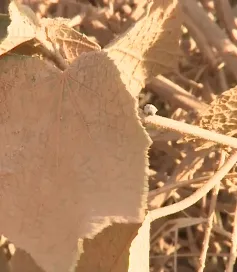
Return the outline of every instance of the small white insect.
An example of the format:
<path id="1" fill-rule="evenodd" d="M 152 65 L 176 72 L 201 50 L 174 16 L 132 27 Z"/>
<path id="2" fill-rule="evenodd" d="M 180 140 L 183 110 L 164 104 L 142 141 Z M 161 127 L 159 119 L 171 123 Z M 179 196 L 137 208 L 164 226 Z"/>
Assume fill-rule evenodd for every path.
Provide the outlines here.
<path id="1" fill-rule="evenodd" d="M 144 114 L 148 116 L 148 115 L 152 115 L 152 116 L 156 115 L 156 114 L 158 110 L 154 105 L 150 104 L 146 104 L 144 107 Z"/>

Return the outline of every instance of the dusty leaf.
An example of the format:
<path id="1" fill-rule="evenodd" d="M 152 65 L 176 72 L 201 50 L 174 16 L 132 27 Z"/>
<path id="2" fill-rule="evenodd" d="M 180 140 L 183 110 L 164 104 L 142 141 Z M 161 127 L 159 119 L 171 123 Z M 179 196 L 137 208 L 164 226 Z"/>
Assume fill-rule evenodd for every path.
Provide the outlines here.
<path id="1" fill-rule="evenodd" d="M 153 76 L 175 69 L 179 56 L 179 43 L 182 19 L 180 7 L 178 0 L 170 0 L 166 1 L 162 0 L 156 0 L 151 8 L 152 2 L 148 3 L 147 11 L 143 18 L 136 23 L 121 36 L 110 43 L 105 49 L 108 53 L 109 57 L 113 59 L 118 68 L 121 72 L 125 80 L 130 86 L 130 92 L 137 96 L 137 90 L 142 88 L 147 80 L 148 81 Z"/>
<path id="2" fill-rule="evenodd" d="M 132 240 L 136 237 L 137 232 L 141 224 L 114 224 L 108 227 L 101 232 L 92 239 L 84 239 L 80 245 L 79 250 L 83 247 L 83 252 L 78 251 L 80 252 L 79 260 L 76 267 L 75 272 L 88 272 L 92 271 L 115 272 L 128 272 L 129 262 L 129 249 L 131 245 Z"/>
<path id="3" fill-rule="evenodd" d="M 139 271 L 144 272 L 149 272 L 149 255 L 150 233 L 150 221 L 148 215 L 142 224 L 115 224 L 105 229 L 92 240 L 90 239 L 84 239 L 83 244 L 83 253 L 81 253 L 76 267 L 75 272 L 88 272 L 92 271 L 115 272 L 135 272 Z"/>
<path id="4" fill-rule="evenodd" d="M 0 28 L 0 33 L 3 32 L 4 38 L 0 42 L 0 55 L 5 53 L 20 45 L 24 44 L 23 51 L 27 51 L 24 47 L 27 41 L 38 41 L 43 46 L 40 51 L 42 51 L 45 55 L 54 61 L 59 68 L 65 69 L 66 65 L 64 63 L 63 58 L 71 62 L 83 52 L 87 52 L 100 49 L 99 45 L 91 41 L 84 35 L 69 27 L 67 24 L 69 20 L 63 18 L 47 19 L 43 19 L 39 21 L 33 11 L 28 7 L 19 3 L 15 0 L 13 0 L 9 6 L 9 10 L 11 22 L 7 28 L 7 35 L 4 35 L 6 28 L 6 22 L 5 18 L 2 18 Z M 34 51 L 39 51 L 39 46 L 36 50 L 33 46 Z"/>
<path id="5" fill-rule="evenodd" d="M 0 210 L 2 221 L 0 227 L 0 231 L 19 247 L 30 253 L 39 265 L 48 272 L 59 271 L 66 271 L 76 253 L 76 244 L 77 238 L 91 237 L 113 222 L 124 223 L 143 221 L 146 206 L 147 186 L 146 180 L 147 150 L 149 142 L 139 122 L 134 108 L 136 103 L 122 83 L 119 72 L 113 62 L 102 52 L 92 52 L 83 55 L 68 69 L 63 73 L 37 59 L 8 57 L 0 61 L 0 138 L 0 167 L 1 171 L 0 194 Z"/>
<path id="6" fill-rule="evenodd" d="M 209 106 L 205 111 L 201 112 L 197 119 L 194 120 L 194 124 L 202 128 L 226 135 L 236 137 L 237 119 L 236 120 L 237 98 L 237 86 L 224 92 L 215 99 Z M 194 141 L 199 145 L 202 144 L 213 145 L 214 143 L 203 140 L 196 137 L 190 136 L 185 136 L 184 140 L 185 142 Z"/>
<path id="7" fill-rule="evenodd" d="M 232 136 L 236 134 L 237 122 L 236 118 L 237 100 L 237 86 L 229 90 L 224 92 L 213 101 L 206 111 L 202 112 L 202 113 L 197 123 L 200 127 L 215 131 L 223 134 Z"/>
<path id="8" fill-rule="evenodd" d="M 155 14 L 161 14 L 159 9 L 160 1 L 156 0 L 152 14 L 148 15 L 124 36 L 112 44 L 109 50 L 89 52 L 81 55 L 63 72 L 37 59 L 24 57 L 14 57 L 3 58 L 0 62 L 0 184 L 0 210 L 2 221 L 0 227 L 0 232 L 6 236 L 18 247 L 31 254 L 37 264 L 48 272 L 66 272 L 76 255 L 77 238 L 92 238 L 98 233 L 113 223 L 142 223 L 145 216 L 147 193 L 147 176 L 146 172 L 148 164 L 147 153 L 150 141 L 139 120 L 137 113 L 137 101 L 134 97 L 148 78 L 156 72 L 162 72 L 156 67 L 162 67 L 160 57 L 164 53 L 158 50 L 154 57 L 154 61 L 150 61 L 159 40 L 164 42 L 161 38 L 164 33 L 170 33 L 167 23 L 175 12 L 177 2 L 167 1 L 167 10 L 163 10 L 164 22 L 161 28 L 156 27 L 159 18 Z M 124 51 L 124 44 L 128 44 L 128 51 L 134 46 L 134 51 L 139 53 L 140 59 Z M 174 38 L 172 28 L 170 38 Z M 136 43 L 127 43 L 130 39 Z M 131 60 L 131 65 L 127 62 L 127 58 Z M 146 29 L 147 38 L 143 36 Z M 122 66 L 123 60 L 127 67 Z M 150 28 L 144 28 L 147 23 Z M 150 40 L 149 44 L 144 40 Z"/>
<path id="9" fill-rule="evenodd" d="M 44 54 L 44 50 L 42 49 L 42 45 L 35 39 L 31 39 L 31 40 L 21 43 L 12 49 L 8 52 L 8 49 L 6 52 L 11 53 L 13 54 L 28 55 L 32 56 L 33 55 L 42 55 Z M 11 22 L 11 20 L 9 16 L 5 14 L 0 14 L 0 41 L 5 39 L 5 38 L 7 35 L 7 29 Z"/>
<path id="10" fill-rule="evenodd" d="M 100 46 L 96 43 L 92 41 L 85 35 L 80 33 L 67 25 L 67 21 L 61 18 L 57 18 L 53 19 L 48 18 L 42 20 L 41 24 L 45 26 L 48 37 L 51 41 L 58 49 L 63 57 L 69 61 L 70 63 L 78 57 L 84 52 L 88 52 L 96 50 L 99 51 L 101 50 Z"/>
<path id="11" fill-rule="evenodd" d="M 7 29 L 7 36 L 3 38 L 5 39 L 0 40 L 0 55 L 1 55 L 9 51 L 20 44 L 35 38 L 37 30 L 38 26 L 39 28 L 39 23 L 36 16 L 30 8 L 24 5 L 19 4 L 16 0 L 12 0 L 9 6 L 9 11 L 11 22 Z"/>
<path id="12" fill-rule="evenodd" d="M 144 272 L 149 272 L 149 261 L 150 241 L 150 223 L 151 223 L 149 214 L 148 216 L 147 214 L 144 221 L 139 229 L 137 234 L 135 238 L 133 239 L 129 252 L 130 253 L 129 260 L 129 268 L 128 272 L 135 272 L 139 271 Z"/>

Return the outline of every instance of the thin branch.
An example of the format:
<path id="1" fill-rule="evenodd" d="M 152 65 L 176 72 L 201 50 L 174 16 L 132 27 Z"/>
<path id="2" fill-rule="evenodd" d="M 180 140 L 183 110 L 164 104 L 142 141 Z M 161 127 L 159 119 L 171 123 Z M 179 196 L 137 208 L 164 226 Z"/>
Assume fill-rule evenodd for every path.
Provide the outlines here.
<path id="1" fill-rule="evenodd" d="M 221 67 L 216 70 L 217 76 L 218 79 L 221 92 L 223 92 L 229 89 L 226 77 L 225 72 L 223 68 L 223 66 Z"/>
<path id="2" fill-rule="evenodd" d="M 208 75 L 206 73 L 203 78 L 203 82 L 204 88 L 205 91 L 202 92 L 202 96 L 205 102 L 210 103 L 216 98 L 216 94 L 215 96 L 214 91 L 209 81 L 210 79 Z"/>
<path id="3" fill-rule="evenodd" d="M 171 205 L 154 210 L 153 210 L 149 212 L 151 220 L 152 221 L 162 217 L 176 213 L 185 209 L 196 203 L 198 201 L 204 196 L 222 179 L 223 179 L 236 163 L 237 161 L 237 151 L 235 151 L 226 162 L 213 176 L 205 185 L 190 196 L 179 202 Z"/>
<path id="4" fill-rule="evenodd" d="M 193 0 L 180 0 L 185 17 L 188 16 L 204 35 L 210 45 L 215 47 L 218 51 L 227 65 L 227 67 L 231 72 L 237 80 L 237 48 L 231 41 L 228 37 L 208 16 L 204 9 L 198 5 L 197 1 Z"/>
<path id="5" fill-rule="evenodd" d="M 167 236 L 170 232 L 174 231 L 177 229 L 185 228 L 196 225 L 206 222 L 206 219 L 204 218 L 191 217 L 189 218 L 182 218 L 172 219 L 168 221 L 167 221 L 163 224 L 156 230 L 151 234 L 150 240 L 150 244 L 151 248 L 154 247 L 159 235 L 163 235 L 161 236 L 163 237 Z"/>
<path id="6" fill-rule="evenodd" d="M 174 272 L 175 272 L 179 271 L 177 269 L 177 250 L 178 252 L 177 246 L 178 242 L 179 230 L 177 227 L 174 232 L 175 238 L 174 237 L 175 241 L 175 245 L 174 258 Z"/>
<path id="7" fill-rule="evenodd" d="M 177 71 L 172 72 L 185 84 L 191 85 L 189 86 L 191 87 L 202 90 L 203 88 L 204 87 L 202 83 L 198 83 L 195 81 L 189 78 Z M 197 99 L 196 97 L 192 95 L 193 98 Z M 198 102 L 200 102 L 199 99 Z M 185 92 L 187 92 L 186 90 Z M 189 92 L 188 94 L 190 94 Z"/>
<path id="8" fill-rule="evenodd" d="M 152 190 L 148 193 L 148 204 L 149 206 L 149 202 L 155 197 L 159 195 L 160 194 L 165 193 L 172 190 L 180 188 L 185 186 L 194 184 L 202 182 L 202 183 L 206 181 L 212 177 L 209 175 L 206 176 L 200 177 L 188 180 L 181 180 L 177 183 L 169 183 L 159 188 Z M 231 178 L 236 177 L 237 173 L 230 173 L 226 175 L 226 177 Z M 154 207 L 154 205 L 153 205 L 149 208 Z"/>
<path id="9" fill-rule="evenodd" d="M 211 149 L 213 148 L 207 148 L 197 151 L 191 151 L 187 153 L 185 158 L 183 159 L 179 165 L 179 167 L 177 167 L 173 170 L 171 175 L 168 179 L 166 183 L 167 185 L 170 184 L 178 183 L 182 179 L 186 179 L 190 176 L 190 172 L 194 173 L 203 164 L 205 157 L 209 154 Z M 152 209 L 160 208 L 163 203 L 172 195 L 173 191 L 169 191 L 171 192 L 167 192 L 160 194 L 157 196 L 151 192 L 149 196 L 148 202 L 149 204 L 148 208 L 151 210 Z"/>
<path id="10" fill-rule="evenodd" d="M 165 193 L 172 190 L 192 184 L 202 182 L 204 182 L 210 178 L 209 176 L 204 176 L 206 177 L 202 177 L 188 180 L 182 180 L 177 183 L 171 183 L 167 184 L 162 187 L 152 190 L 148 193 L 148 204 L 150 199 L 151 200 L 158 195 L 162 193 Z"/>
<path id="11" fill-rule="evenodd" d="M 39 36 L 36 36 L 36 38 L 41 44 L 43 48 L 44 53 L 54 62 L 57 67 L 63 71 L 68 67 L 67 63 L 66 62 L 56 47 L 53 43 L 45 39 L 44 35 L 43 38 Z"/>
<path id="12" fill-rule="evenodd" d="M 178 253 L 177 256 L 179 258 L 197 257 L 201 254 L 198 252 L 196 253 Z M 228 253 L 222 253 L 214 252 L 212 253 L 208 253 L 207 256 L 210 257 L 228 257 Z M 150 259 L 158 259 L 167 258 L 167 255 L 153 255 L 155 256 L 150 256 Z M 174 254 L 170 254 L 172 255 L 169 255 L 169 257 L 173 257 Z"/>
<path id="13" fill-rule="evenodd" d="M 218 65 L 218 60 L 215 55 L 205 36 L 195 23 L 193 22 L 192 18 L 189 17 L 191 16 L 184 15 L 184 23 L 193 39 L 194 39 L 199 49 L 203 54 L 211 68 L 216 69 L 216 68 Z"/>
<path id="14" fill-rule="evenodd" d="M 198 272 L 203 272 L 203 271 L 205 267 L 205 263 L 207 255 L 207 252 L 209 244 L 211 234 L 215 212 L 216 202 L 220 187 L 220 180 L 215 186 L 213 190 L 211 200 L 208 218 L 205 234 L 203 244 L 202 251 L 200 257 L 200 262 Z M 220 169 L 220 167 L 224 165 L 225 161 L 225 152 L 223 151 L 222 150 L 221 155 L 219 166 L 218 168 Z"/>
<path id="15" fill-rule="evenodd" d="M 179 105 L 184 109 L 189 111 L 190 110 L 200 111 L 205 109 L 207 106 L 206 104 L 199 101 L 198 99 L 178 85 L 164 77 L 160 75 L 156 77 L 152 79 L 152 80 L 147 86 L 151 91 L 164 98 Z"/>
<path id="16" fill-rule="evenodd" d="M 156 115 L 157 116 L 149 116 L 144 118 L 143 121 L 144 124 L 158 129 L 162 128 L 165 129 L 178 132 L 184 135 L 188 135 L 203 139 L 226 146 L 233 147 L 231 148 L 237 149 L 237 140 L 236 138 L 224 135 L 198 127 L 199 126 L 192 125 L 174 120 Z"/>
<path id="17" fill-rule="evenodd" d="M 218 19 L 219 19 L 225 28 L 231 40 L 235 43 L 237 42 L 236 40 L 237 36 L 237 31 L 236 27 L 232 10 L 229 1 L 223 0 L 214 0 L 215 7 Z"/>
<path id="18" fill-rule="evenodd" d="M 233 272 L 234 270 L 234 265 L 236 260 L 237 254 L 237 199 L 236 201 L 236 205 L 235 209 L 234 222 L 233 231 L 231 237 L 231 247 L 230 254 L 228 262 L 226 269 L 226 272 Z"/>

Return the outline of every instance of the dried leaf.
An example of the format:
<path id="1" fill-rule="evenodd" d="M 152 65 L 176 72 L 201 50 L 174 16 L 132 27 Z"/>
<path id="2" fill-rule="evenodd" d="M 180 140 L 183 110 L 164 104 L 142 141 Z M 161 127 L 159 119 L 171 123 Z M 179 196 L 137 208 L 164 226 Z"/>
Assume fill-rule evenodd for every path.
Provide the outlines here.
<path id="1" fill-rule="evenodd" d="M 139 271 L 144 272 L 149 272 L 149 261 L 150 241 L 150 217 L 148 213 L 141 227 L 139 228 L 138 233 L 134 240 L 132 242 L 130 249 L 129 265 L 129 269 L 128 272 L 135 272 Z"/>
<path id="2" fill-rule="evenodd" d="M 144 224 L 115 224 L 105 229 L 92 240 L 87 238 L 83 242 L 83 248 L 84 252 L 80 255 L 75 272 L 88 272 L 92 271 L 115 272 L 135 272 L 139 271 L 144 272 L 149 272 L 149 255 L 150 233 L 150 221 L 148 215 L 143 223 Z"/>
<path id="3" fill-rule="evenodd" d="M 8 35 L 1 41 L 0 39 L 0 56 L 5 53 L 9 51 L 20 44 L 35 38 L 37 30 L 38 26 L 39 28 L 39 23 L 36 16 L 30 8 L 24 5 L 19 4 L 16 0 L 12 0 L 9 6 L 9 11 L 11 22 L 7 29 L 8 31 Z"/>
<path id="4" fill-rule="evenodd" d="M 21 43 L 9 51 L 12 52 L 10 53 L 21 55 L 30 55 L 28 56 L 37 55 L 41 55 L 45 53 L 45 52 L 43 49 L 41 44 L 35 39 L 31 39 L 31 40 Z M 11 20 L 9 16 L 5 14 L 0 14 L 0 41 L 3 40 L 4 40 L 8 33 L 7 34 L 7 29 L 11 22 Z M 1 47 L 1 41 L 0 43 L 0 49 Z M 8 52 L 8 51 L 9 50 L 5 51 Z"/>
<path id="5" fill-rule="evenodd" d="M 48 272 L 65 272 L 69 268 L 76 250 L 76 238 L 92 238 L 98 233 L 113 223 L 140 223 L 144 220 L 148 187 L 146 171 L 148 165 L 147 152 L 150 141 L 139 120 L 137 113 L 137 101 L 134 97 L 148 78 L 157 72 L 161 72 L 160 54 L 153 55 L 158 41 L 169 43 L 174 36 L 172 30 L 167 29 L 171 11 L 176 9 L 177 1 L 166 1 L 170 3 L 165 10 L 161 28 L 157 30 L 159 8 L 154 9 L 150 20 L 147 16 L 127 34 L 108 48 L 101 52 L 90 52 L 82 55 L 72 63 L 70 67 L 63 72 L 37 59 L 30 58 L 10 57 L 0 60 L 0 180 L 0 211 L 2 219 L 0 231 L 19 247 L 30 253 L 37 263 Z M 120 47 L 128 43 L 128 50 L 134 49 L 142 58 L 132 57 Z M 162 36 L 156 32 L 173 34 L 162 40 Z M 135 47 L 128 40 L 136 42 Z M 121 65 L 124 59 L 127 67 Z M 155 5 L 160 4 L 160 0 L 156 0 Z M 139 77 L 139 84 L 134 84 Z M 130 59 L 132 63 L 128 63 L 126 58 Z M 145 24 L 151 27 L 146 28 Z"/>
<path id="6" fill-rule="evenodd" d="M 126 83 L 130 85 L 130 92 L 136 95 L 138 94 L 134 91 L 144 87 L 145 81 L 149 81 L 151 77 L 174 69 L 177 64 L 179 53 L 179 48 L 178 43 L 180 36 L 181 26 L 182 20 L 180 6 L 178 0 L 168 0 L 170 1 L 156 0 L 151 9 L 149 4 L 147 9 L 147 13 L 133 26 L 120 37 L 109 44 L 105 49 L 108 53 L 108 55 L 115 63 L 122 74 Z"/>
<path id="7" fill-rule="evenodd" d="M 55 62 L 57 66 L 64 70 L 66 66 L 64 62 L 63 58 L 71 62 L 83 52 L 87 52 L 96 50 L 100 50 L 100 46 L 97 44 L 89 40 L 86 36 L 67 26 L 69 20 L 64 18 L 46 19 L 39 21 L 33 11 L 29 7 L 20 4 L 15 0 L 13 0 L 9 6 L 11 22 L 7 29 L 9 34 L 0 43 L 0 55 L 1 55 L 11 50 L 17 46 L 30 40 L 35 39 L 41 43 L 44 48 L 43 52 Z"/>
<path id="8" fill-rule="evenodd" d="M 0 186 L 0 210 L 3 221 L 0 226 L 0 231 L 19 247 L 27 251 L 47 272 L 56 271 L 66 271 L 76 251 L 76 238 L 91 237 L 113 222 L 143 222 L 147 187 L 145 174 L 147 162 L 146 153 L 149 142 L 137 118 L 135 108 L 135 101 L 126 90 L 121 81 L 119 73 L 112 61 L 108 59 L 105 53 L 92 52 L 81 56 L 71 67 L 62 74 L 55 68 L 46 65 L 37 59 L 8 57 L 0 62 L 0 102 L 0 134 L 1 138 L 0 155 L 0 168 L 2 172 Z"/>
<path id="9" fill-rule="evenodd" d="M 236 114 L 237 104 L 237 86 L 227 91 L 226 91 L 216 98 L 207 109 L 206 111 L 202 112 L 198 121 L 197 122 L 198 126 L 224 134 L 232 136 L 234 134 L 236 134 L 237 124 Z"/>
<path id="10" fill-rule="evenodd" d="M 70 63 L 78 57 L 84 52 L 97 51 L 101 50 L 100 46 L 96 43 L 92 41 L 85 35 L 78 32 L 72 28 L 68 26 L 66 20 L 61 18 L 49 19 L 50 18 L 42 20 L 42 25 L 45 25 L 47 34 L 52 43 L 58 48 L 62 56 L 70 62 Z"/>
<path id="11" fill-rule="evenodd" d="M 205 111 L 201 112 L 197 120 L 194 120 L 194 124 L 202 128 L 217 132 L 225 135 L 232 136 L 236 136 L 237 132 L 236 130 L 237 126 L 236 112 L 237 98 L 237 86 L 224 92 L 215 99 L 209 106 Z M 205 141 L 201 139 L 191 136 L 186 136 L 183 141 L 190 142 L 194 141 L 197 145 L 205 144 L 211 146 L 215 143 Z"/>
<path id="12" fill-rule="evenodd" d="M 76 267 L 75 272 L 89 272 L 93 271 L 114 272 L 128 272 L 129 262 L 129 249 L 131 245 L 132 240 L 136 237 L 137 232 L 141 224 L 114 224 L 110 226 L 97 235 L 95 237 L 93 240 L 89 239 L 84 239 L 83 244 L 79 247 L 83 247 L 84 252 L 80 255 L 79 260 Z"/>

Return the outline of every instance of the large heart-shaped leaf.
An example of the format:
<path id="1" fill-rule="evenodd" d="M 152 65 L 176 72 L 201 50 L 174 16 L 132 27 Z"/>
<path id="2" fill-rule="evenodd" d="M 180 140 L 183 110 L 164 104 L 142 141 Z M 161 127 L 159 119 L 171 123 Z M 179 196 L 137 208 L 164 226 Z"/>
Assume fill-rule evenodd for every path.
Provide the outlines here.
<path id="1" fill-rule="evenodd" d="M 155 1 L 155 8 L 141 20 L 150 27 L 143 27 L 140 22 L 128 31 L 125 36 L 110 45 L 104 51 L 84 53 L 69 66 L 63 73 L 56 68 L 38 59 L 26 57 L 5 57 L 0 62 L 0 206 L 1 220 L 0 231 L 17 245 L 32 255 L 38 264 L 48 272 L 67 271 L 76 252 L 78 238 L 91 238 L 112 223 L 142 223 L 145 215 L 147 191 L 146 169 L 148 165 L 147 152 L 150 141 L 139 120 L 137 113 L 137 101 L 134 94 L 138 94 L 145 81 L 155 73 L 164 72 L 163 63 L 159 58 L 159 50 L 150 56 L 151 48 L 156 48 L 159 40 L 161 44 L 174 43 L 178 45 L 176 28 L 181 19 L 173 15 L 177 13 L 177 1 L 170 1 L 163 11 L 163 19 L 159 22 L 163 1 Z M 168 67 L 172 67 L 177 58 L 167 59 Z M 138 45 L 146 35 L 148 44 Z M 137 47 L 135 57 L 130 54 L 137 42 Z M 171 22 L 176 26 L 171 30 Z M 128 65 L 127 56 L 132 62 Z M 165 24 L 169 26 L 168 30 L 165 29 Z M 126 51 L 123 44 L 127 44 Z M 166 30 L 169 34 L 165 35 Z"/>
<path id="2" fill-rule="evenodd" d="M 2 221 L 0 231 L 30 253 L 40 263 L 45 265 L 46 271 L 65 271 L 76 249 L 76 238 L 81 237 L 90 237 L 112 222 L 141 222 L 144 216 L 145 200 L 144 182 L 145 178 L 146 152 L 149 142 L 138 121 L 134 107 L 134 100 L 126 90 L 120 79 L 118 70 L 106 54 L 91 53 L 81 58 L 63 74 L 57 70 L 36 59 L 26 58 L 21 59 L 9 58 L 0 62 L 1 67 L 0 80 L 1 98 L 0 113 L 1 118 L 0 134 L 1 138 L 0 159 L 1 178 L 0 189 L 0 206 Z"/>

